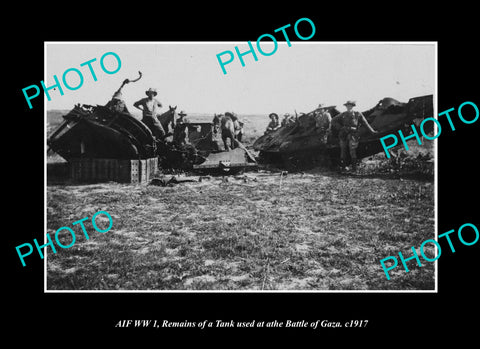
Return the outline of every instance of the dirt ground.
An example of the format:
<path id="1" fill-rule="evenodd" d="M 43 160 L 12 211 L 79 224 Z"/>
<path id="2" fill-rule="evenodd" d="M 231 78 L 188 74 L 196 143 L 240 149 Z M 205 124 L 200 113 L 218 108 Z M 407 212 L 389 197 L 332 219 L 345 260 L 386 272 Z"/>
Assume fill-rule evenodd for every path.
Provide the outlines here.
<path id="1" fill-rule="evenodd" d="M 426 263 L 419 267 L 412 261 L 408 262 L 409 274 L 400 267 L 391 272 L 391 280 L 387 281 L 379 260 L 401 252 L 406 256 L 411 256 L 411 246 L 418 248 L 423 241 L 434 237 L 434 185 L 428 181 L 346 176 L 316 169 L 305 173 L 287 174 L 280 172 L 258 171 L 230 177 L 187 177 L 196 181 L 163 187 L 150 185 L 125 185 L 114 183 L 83 185 L 49 185 L 47 192 L 47 227 L 52 238 L 57 229 L 102 210 L 109 212 L 113 219 L 113 228 L 105 234 L 95 232 L 90 222 L 86 226 L 91 239 L 86 240 L 78 225 L 73 227 L 78 239 L 73 247 L 49 254 L 47 266 L 47 289 L 104 290 L 432 290 L 434 286 L 434 263 Z M 67 246 L 72 239 L 66 232 L 59 235 Z M 433 250 L 425 253 L 434 256 Z"/>

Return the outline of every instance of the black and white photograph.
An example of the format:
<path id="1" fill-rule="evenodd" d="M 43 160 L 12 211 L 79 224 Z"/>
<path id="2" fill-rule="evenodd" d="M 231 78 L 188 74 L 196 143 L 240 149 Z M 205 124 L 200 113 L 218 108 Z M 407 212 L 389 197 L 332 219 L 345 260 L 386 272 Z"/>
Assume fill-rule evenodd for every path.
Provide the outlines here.
<path id="1" fill-rule="evenodd" d="M 132 342 L 138 347 L 204 345 L 245 345 L 250 347 L 293 339 L 296 346 L 313 345 L 388 345 L 400 336 L 408 343 L 433 345 L 446 338 L 460 346 L 469 346 L 478 323 L 477 280 L 479 242 L 477 161 L 475 152 L 479 120 L 476 8 L 458 4 L 430 7 L 414 4 L 316 3 L 312 8 L 300 3 L 254 4 L 225 2 L 218 6 L 212 3 L 158 3 L 64 4 L 45 3 L 7 11 L 2 50 L 4 57 L 4 203 L 6 275 L 2 280 L 6 293 L 4 333 L 13 345 L 103 345 L 123 347 Z"/>
<path id="2" fill-rule="evenodd" d="M 379 291 L 436 291 L 435 263 L 410 262 L 403 268 L 398 252 L 410 258 L 412 245 L 420 255 L 420 243 L 435 238 L 435 134 L 433 117 L 436 97 L 436 42 L 321 42 L 262 42 L 252 50 L 243 42 L 105 43 L 45 42 L 47 78 L 57 74 L 60 88 L 51 89 L 46 104 L 46 212 L 47 232 L 65 247 L 46 256 L 46 291 L 90 290 L 129 291 Z M 222 52 L 239 52 L 231 63 L 223 65 Z M 433 259 L 437 253 L 432 243 L 421 252 Z M 392 256 L 398 260 L 398 267 L 392 267 L 394 259 L 381 265 L 380 260 Z M 110 225 L 108 232 L 97 232 L 91 224 L 98 224 L 101 230 Z M 48 79 L 44 84 L 51 87 L 56 80 Z M 94 223 L 93 217 L 100 210 L 110 214 L 99 214 Z M 259 50 L 275 53 L 263 57 Z"/>

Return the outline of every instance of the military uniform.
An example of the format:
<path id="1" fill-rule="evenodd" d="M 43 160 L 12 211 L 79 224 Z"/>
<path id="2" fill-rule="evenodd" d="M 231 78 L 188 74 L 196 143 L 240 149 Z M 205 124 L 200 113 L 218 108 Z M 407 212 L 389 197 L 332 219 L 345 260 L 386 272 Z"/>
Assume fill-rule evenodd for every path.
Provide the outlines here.
<path id="1" fill-rule="evenodd" d="M 278 119 L 278 115 L 275 113 L 271 113 L 269 116 L 271 120 L 267 126 L 265 133 L 266 134 L 270 133 L 274 131 L 280 127 L 280 124 Z"/>
<path id="2" fill-rule="evenodd" d="M 330 114 L 329 112 L 325 110 L 321 110 L 316 116 L 315 120 L 316 122 L 316 128 L 319 129 L 320 133 L 320 139 L 323 144 L 327 144 L 328 136 L 330 132 L 332 119 Z"/>
<path id="3" fill-rule="evenodd" d="M 243 126 L 244 124 L 237 119 L 233 121 L 234 125 L 235 132 L 235 136 L 238 141 L 241 142 L 243 135 Z"/>
<path id="4" fill-rule="evenodd" d="M 148 98 L 143 98 L 133 104 L 140 110 L 139 106 L 143 106 L 141 107 L 143 117 L 141 121 L 147 125 L 157 139 L 162 139 L 165 137 L 166 133 L 163 127 L 157 118 L 158 111 L 163 106 L 157 99 L 153 98 L 152 99 Z M 156 97 L 157 93 L 154 89 L 150 89 L 145 92 L 148 96 L 150 92 Z"/>
<path id="5" fill-rule="evenodd" d="M 341 152 L 341 161 L 343 166 L 345 164 L 347 148 L 348 148 L 353 166 L 355 169 L 357 160 L 356 150 L 359 144 L 360 137 L 359 134 L 359 128 L 362 124 L 372 133 L 376 132 L 370 125 L 361 112 L 350 110 L 337 115 L 332 121 L 333 127 L 339 131 L 338 135 Z M 348 101 L 345 105 L 349 104 L 354 106 L 355 102 Z"/>
<path id="6" fill-rule="evenodd" d="M 279 128 L 280 125 L 279 124 L 278 120 L 274 120 L 270 121 L 267 127 L 267 131 L 268 133 L 273 131 Z"/>
<path id="7" fill-rule="evenodd" d="M 185 111 L 180 111 L 179 116 L 175 123 L 175 126 L 173 134 L 173 142 L 177 144 L 187 144 L 189 141 L 189 130 L 188 126 L 189 120 L 186 118 L 187 114 L 183 112 Z"/>

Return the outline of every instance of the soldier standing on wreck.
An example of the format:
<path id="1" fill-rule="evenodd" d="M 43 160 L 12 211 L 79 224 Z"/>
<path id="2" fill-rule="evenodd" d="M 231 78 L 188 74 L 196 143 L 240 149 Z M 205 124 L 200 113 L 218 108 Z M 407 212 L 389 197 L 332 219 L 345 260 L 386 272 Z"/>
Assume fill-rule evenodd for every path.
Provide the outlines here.
<path id="1" fill-rule="evenodd" d="M 143 117 L 141 121 L 147 125 L 152 132 L 155 137 L 160 140 L 164 138 L 166 133 L 161 124 L 157 118 L 158 110 L 162 107 L 162 103 L 153 97 L 157 95 L 157 91 L 153 88 L 149 88 L 149 90 L 145 91 L 147 98 L 143 98 L 133 104 L 136 108 L 142 111 Z"/>
<path id="2" fill-rule="evenodd" d="M 356 150 L 359 144 L 360 137 L 359 134 L 359 128 L 362 124 L 367 128 L 369 132 L 373 134 L 378 133 L 370 125 L 361 112 L 353 111 L 353 107 L 356 106 L 356 102 L 349 100 L 344 104 L 347 109 L 348 110 L 336 116 L 332 121 L 332 126 L 340 132 L 338 133 L 341 153 L 340 155 L 341 169 L 345 168 L 347 149 L 348 146 L 351 159 L 352 169 L 356 171 L 357 161 L 357 157 Z"/>
<path id="3" fill-rule="evenodd" d="M 320 134 L 320 141 L 322 144 L 326 144 L 330 133 L 331 127 L 332 118 L 329 112 L 325 109 L 323 104 L 320 104 L 315 112 L 315 120 L 316 124 L 315 125 Z"/>

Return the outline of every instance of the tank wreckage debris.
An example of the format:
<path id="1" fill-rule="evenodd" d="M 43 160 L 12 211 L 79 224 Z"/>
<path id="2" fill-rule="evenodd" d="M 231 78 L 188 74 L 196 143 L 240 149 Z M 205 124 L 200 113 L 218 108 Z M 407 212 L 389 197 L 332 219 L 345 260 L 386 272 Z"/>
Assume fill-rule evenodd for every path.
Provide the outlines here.
<path id="1" fill-rule="evenodd" d="M 421 124 L 424 133 L 433 132 L 433 123 L 421 122 L 433 115 L 433 95 L 411 98 L 406 104 L 387 97 L 380 100 L 376 106 L 363 112 L 354 111 L 355 101 L 348 101 L 344 104 L 348 111 L 342 113 L 334 106 L 319 105 L 316 109 L 308 113 L 284 114 L 282 122 L 276 113 L 269 113 L 270 122 L 264 134 L 253 142 L 253 148 L 258 154 L 257 158 L 241 143 L 244 132 L 243 124 L 235 113 L 215 114 L 210 122 L 190 122 L 185 111 L 177 112 L 177 106 L 169 106 L 167 111 L 160 113 L 161 102 L 156 99 L 157 91 L 152 88 L 145 91 L 146 96 L 133 104 L 142 112 L 143 119 L 139 120 L 130 113 L 123 99 L 122 90 L 127 84 L 139 81 L 142 76 L 141 71 L 136 79 L 125 79 L 106 105 L 96 105 L 78 104 L 63 117 L 63 122 L 52 132 L 47 141 L 48 147 L 68 161 L 72 179 L 87 181 L 110 180 L 122 182 L 142 182 L 152 179 L 158 169 L 203 172 L 235 173 L 241 170 L 257 167 L 257 162 L 278 164 L 300 168 L 306 164 L 318 166 L 347 165 L 355 166 L 359 159 L 384 151 L 382 140 L 400 129 L 405 136 L 412 133 L 411 123 Z"/>

